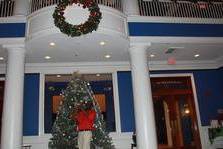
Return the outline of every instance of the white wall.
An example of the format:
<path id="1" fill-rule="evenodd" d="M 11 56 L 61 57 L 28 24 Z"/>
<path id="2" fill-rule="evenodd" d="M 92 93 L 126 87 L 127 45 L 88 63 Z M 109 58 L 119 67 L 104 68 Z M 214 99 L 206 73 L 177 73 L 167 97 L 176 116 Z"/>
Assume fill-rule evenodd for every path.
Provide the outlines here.
<path id="1" fill-rule="evenodd" d="M 23 138 L 24 144 L 33 146 L 32 147 L 32 149 L 48 149 L 48 142 L 51 136 L 49 135 L 45 135 L 43 136 L 35 136 L 25 137 Z M 132 132 L 128 132 L 130 133 L 111 134 L 112 137 L 115 145 L 116 149 L 129 149 L 131 148 L 132 138 Z M 222 147 L 223 142 L 222 139 L 223 138 L 216 139 L 216 140 L 213 145 L 210 144 L 208 136 L 208 126 L 204 126 L 206 127 L 202 127 L 201 132 L 200 131 L 203 141 L 204 139 L 205 144 L 203 144 L 203 149 L 213 149 L 217 147 Z"/>
<path id="2" fill-rule="evenodd" d="M 23 140 L 24 144 L 27 145 L 31 145 L 32 147 L 32 149 L 48 149 L 48 143 L 51 136 L 52 135 L 44 135 L 42 136 L 36 136 L 24 137 Z M 115 145 L 116 149 L 129 149 L 131 148 L 132 138 L 132 132 L 128 132 L 130 133 L 113 133 L 110 135 L 113 139 L 113 141 Z M 208 136 L 208 130 L 209 126 L 203 126 L 200 131 L 201 135 L 201 139 L 203 139 L 202 143 L 203 142 L 206 142 L 202 145 L 203 147 L 203 149 L 214 149 L 218 147 L 218 148 L 222 147 L 223 143 L 223 138 L 217 138 L 213 145 L 210 144 Z"/>
<path id="3" fill-rule="evenodd" d="M 131 148 L 132 138 L 131 140 L 132 134 L 133 133 L 113 133 L 109 135 L 113 138 L 113 140 L 114 144 L 116 148 L 117 149 L 129 149 Z M 23 138 L 24 142 L 24 144 L 29 145 L 33 146 L 32 147 L 32 149 L 48 149 L 48 143 L 51 136 L 49 135 L 46 135 L 42 136 L 35 136 L 25 137 Z"/>

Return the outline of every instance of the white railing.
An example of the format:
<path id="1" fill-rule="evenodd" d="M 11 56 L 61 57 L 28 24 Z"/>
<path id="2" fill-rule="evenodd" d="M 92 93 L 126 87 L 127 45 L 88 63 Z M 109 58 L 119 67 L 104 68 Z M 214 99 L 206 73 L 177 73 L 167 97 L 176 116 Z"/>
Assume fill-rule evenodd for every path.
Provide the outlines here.
<path id="1" fill-rule="evenodd" d="M 110 7 L 111 7 L 120 11 L 122 11 L 122 0 L 94 0 L 96 3 Z"/>
<path id="2" fill-rule="evenodd" d="M 140 11 L 140 15 L 143 16 L 150 16 L 169 17 L 174 17 L 193 18 L 223 18 L 223 3 L 214 3 L 210 4 L 206 3 L 193 3 L 184 1 L 176 3 L 169 1 L 166 2 L 162 1 L 150 1 L 138 0 Z"/>
<path id="3" fill-rule="evenodd" d="M 30 13 L 32 13 L 42 8 L 57 4 L 57 2 L 58 4 L 60 0 L 30 0 L 31 4 L 30 11 Z M 94 1 L 101 5 L 102 5 L 106 6 L 111 7 L 120 11 L 122 11 L 122 5 L 121 0 L 92 0 Z"/>
<path id="4" fill-rule="evenodd" d="M 57 2 L 58 4 L 60 0 L 31 0 L 30 3 L 31 4 L 30 7 L 30 11 L 31 13 L 36 11 L 42 8 L 57 4 Z"/>
<path id="5" fill-rule="evenodd" d="M 13 15 L 13 13 L 15 1 L 10 0 L 6 1 L 8 0 L 0 0 L 0 17 L 8 17 Z"/>

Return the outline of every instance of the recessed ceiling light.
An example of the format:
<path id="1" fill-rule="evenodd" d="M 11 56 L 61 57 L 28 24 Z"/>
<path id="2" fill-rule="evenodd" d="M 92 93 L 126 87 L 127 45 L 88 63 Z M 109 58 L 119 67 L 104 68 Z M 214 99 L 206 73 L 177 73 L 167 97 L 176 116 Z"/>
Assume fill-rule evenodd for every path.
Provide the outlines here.
<path id="1" fill-rule="evenodd" d="M 197 54 L 193 56 L 196 58 L 200 56 L 201 55 Z"/>
<path id="2" fill-rule="evenodd" d="M 156 56 L 153 54 L 150 55 L 151 59 L 152 58 Z"/>
<path id="3" fill-rule="evenodd" d="M 107 54 L 106 56 L 105 54 L 105 58 L 109 59 L 110 57 L 111 59 L 111 55 Z"/>
<path id="4" fill-rule="evenodd" d="M 57 45 L 53 42 L 50 42 L 49 44 L 50 46 L 54 46 Z"/>
<path id="5" fill-rule="evenodd" d="M 96 74 L 97 77 L 100 77 L 100 74 Z"/>
<path id="6" fill-rule="evenodd" d="M 60 75 L 55 76 L 58 78 L 59 78 L 62 76 Z"/>
<path id="7" fill-rule="evenodd" d="M 4 57 L 0 57 L 0 60 L 4 60 Z"/>
<path id="8" fill-rule="evenodd" d="M 107 42 L 101 41 L 100 44 L 102 46 L 104 46 L 106 43 Z"/>
<path id="9" fill-rule="evenodd" d="M 47 60 L 52 58 L 49 56 L 45 56 L 45 60 L 46 58 Z"/>

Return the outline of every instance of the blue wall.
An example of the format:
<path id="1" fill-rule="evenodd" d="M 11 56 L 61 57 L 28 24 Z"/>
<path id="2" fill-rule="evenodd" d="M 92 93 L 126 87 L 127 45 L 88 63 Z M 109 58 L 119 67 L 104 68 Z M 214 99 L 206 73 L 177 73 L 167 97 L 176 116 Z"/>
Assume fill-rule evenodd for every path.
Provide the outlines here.
<path id="1" fill-rule="evenodd" d="M 208 70 L 186 71 L 155 71 L 151 73 L 156 74 L 162 74 L 167 73 L 165 74 L 176 73 L 193 73 L 194 75 L 196 87 L 199 106 L 200 110 L 201 120 L 203 126 L 209 125 L 209 120 L 217 117 L 217 109 L 223 108 L 223 69 L 219 69 L 217 70 Z M 38 117 L 39 111 L 38 113 L 39 107 L 39 74 L 25 74 L 24 101 L 24 135 L 38 135 Z M 124 72 L 118 72 L 118 86 L 120 102 L 121 124 L 122 132 L 128 132 L 133 131 L 135 127 L 134 118 L 133 98 L 131 78 L 131 72 L 127 72 L 123 71 Z"/>
<path id="2" fill-rule="evenodd" d="M 24 111 L 23 118 L 23 135 L 28 136 L 33 136 L 38 135 L 39 113 L 39 74 L 26 74 L 24 80 L 24 104 L 23 113 Z"/>
<path id="3" fill-rule="evenodd" d="M 121 124 L 121 128 L 122 132 L 127 132 L 131 131 L 135 128 L 134 117 L 133 99 L 133 95 L 131 79 L 131 73 L 129 72 L 118 72 L 118 84 L 119 96 L 120 112 Z"/>
<path id="4" fill-rule="evenodd" d="M 196 24 L 176 23 L 154 23 L 136 22 L 129 22 L 128 24 L 129 28 L 129 32 L 130 36 L 174 36 L 193 37 L 223 37 L 223 24 Z"/>
<path id="5" fill-rule="evenodd" d="M 155 23 L 149 22 L 151 23 L 145 22 L 129 22 L 128 24 L 129 28 L 129 32 L 130 36 L 173 36 L 194 37 L 223 37 L 223 24 L 200 24 L 180 23 Z M 3 23 L 1 24 L 0 25 L 0 38 L 23 37 L 25 37 L 26 27 L 26 23 Z"/>
<path id="6" fill-rule="evenodd" d="M 222 110 L 223 106 L 223 69 L 217 69 L 219 70 L 215 70 L 181 71 L 156 71 L 152 72 L 152 74 L 156 74 L 183 73 L 192 73 L 194 74 L 195 82 L 197 93 L 198 100 L 201 119 L 202 125 L 205 126 L 209 125 L 210 118 L 211 119 L 215 119 L 218 115 L 217 110 L 221 108 Z M 121 122 L 122 132 L 128 132 L 133 131 L 135 127 L 134 120 L 134 116 L 133 111 L 134 113 L 133 100 L 132 89 L 131 76 L 131 72 L 118 72 L 118 85 L 120 102 L 120 106 Z"/>
<path id="7" fill-rule="evenodd" d="M 25 37 L 26 28 L 26 24 L 24 23 L 2 23 L 4 24 L 0 24 L 0 38 L 6 38 L 21 37 Z"/>

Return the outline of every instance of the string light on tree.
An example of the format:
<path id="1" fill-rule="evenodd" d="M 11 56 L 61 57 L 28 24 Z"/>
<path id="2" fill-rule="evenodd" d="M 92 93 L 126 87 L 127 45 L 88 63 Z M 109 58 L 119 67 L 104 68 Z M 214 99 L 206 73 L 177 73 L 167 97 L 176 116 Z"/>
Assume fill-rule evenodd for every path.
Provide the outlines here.
<path id="1" fill-rule="evenodd" d="M 102 115 L 98 105 L 95 101 L 93 95 L 91 88 L 86 81 L 82 80 L 78 77 L 74 77 L 70 82 L 67 87 L 65 91 L 61 92 L 63 93 L 63 100 L 62 105 L 60 105 L 58 114 L 55 122 L 52 129 L 52 137 L 50 142 L 49 143 L 49 148 L 52 149 L 78 149 L 77 136 L 78 138 L 77 123 L 77 122 L 71 118 L 71 116 L 75 109 L 81 105 L 83 109 L 85 108 L 85 104 L 89 102 L 93 102 L 93 107 L 97 114 L 96 113 L 96 118 L 94 124 L 95 130 L 92 131 L 92 143 L 91 141 L 92 148 L 95 148 L 95 146 L 100 147 L 104 149 L 114 149 L 114 147 L 112 143 L 112 139 L 109 137 L 108 132 L 105 131 L 105 123 Z"/>

